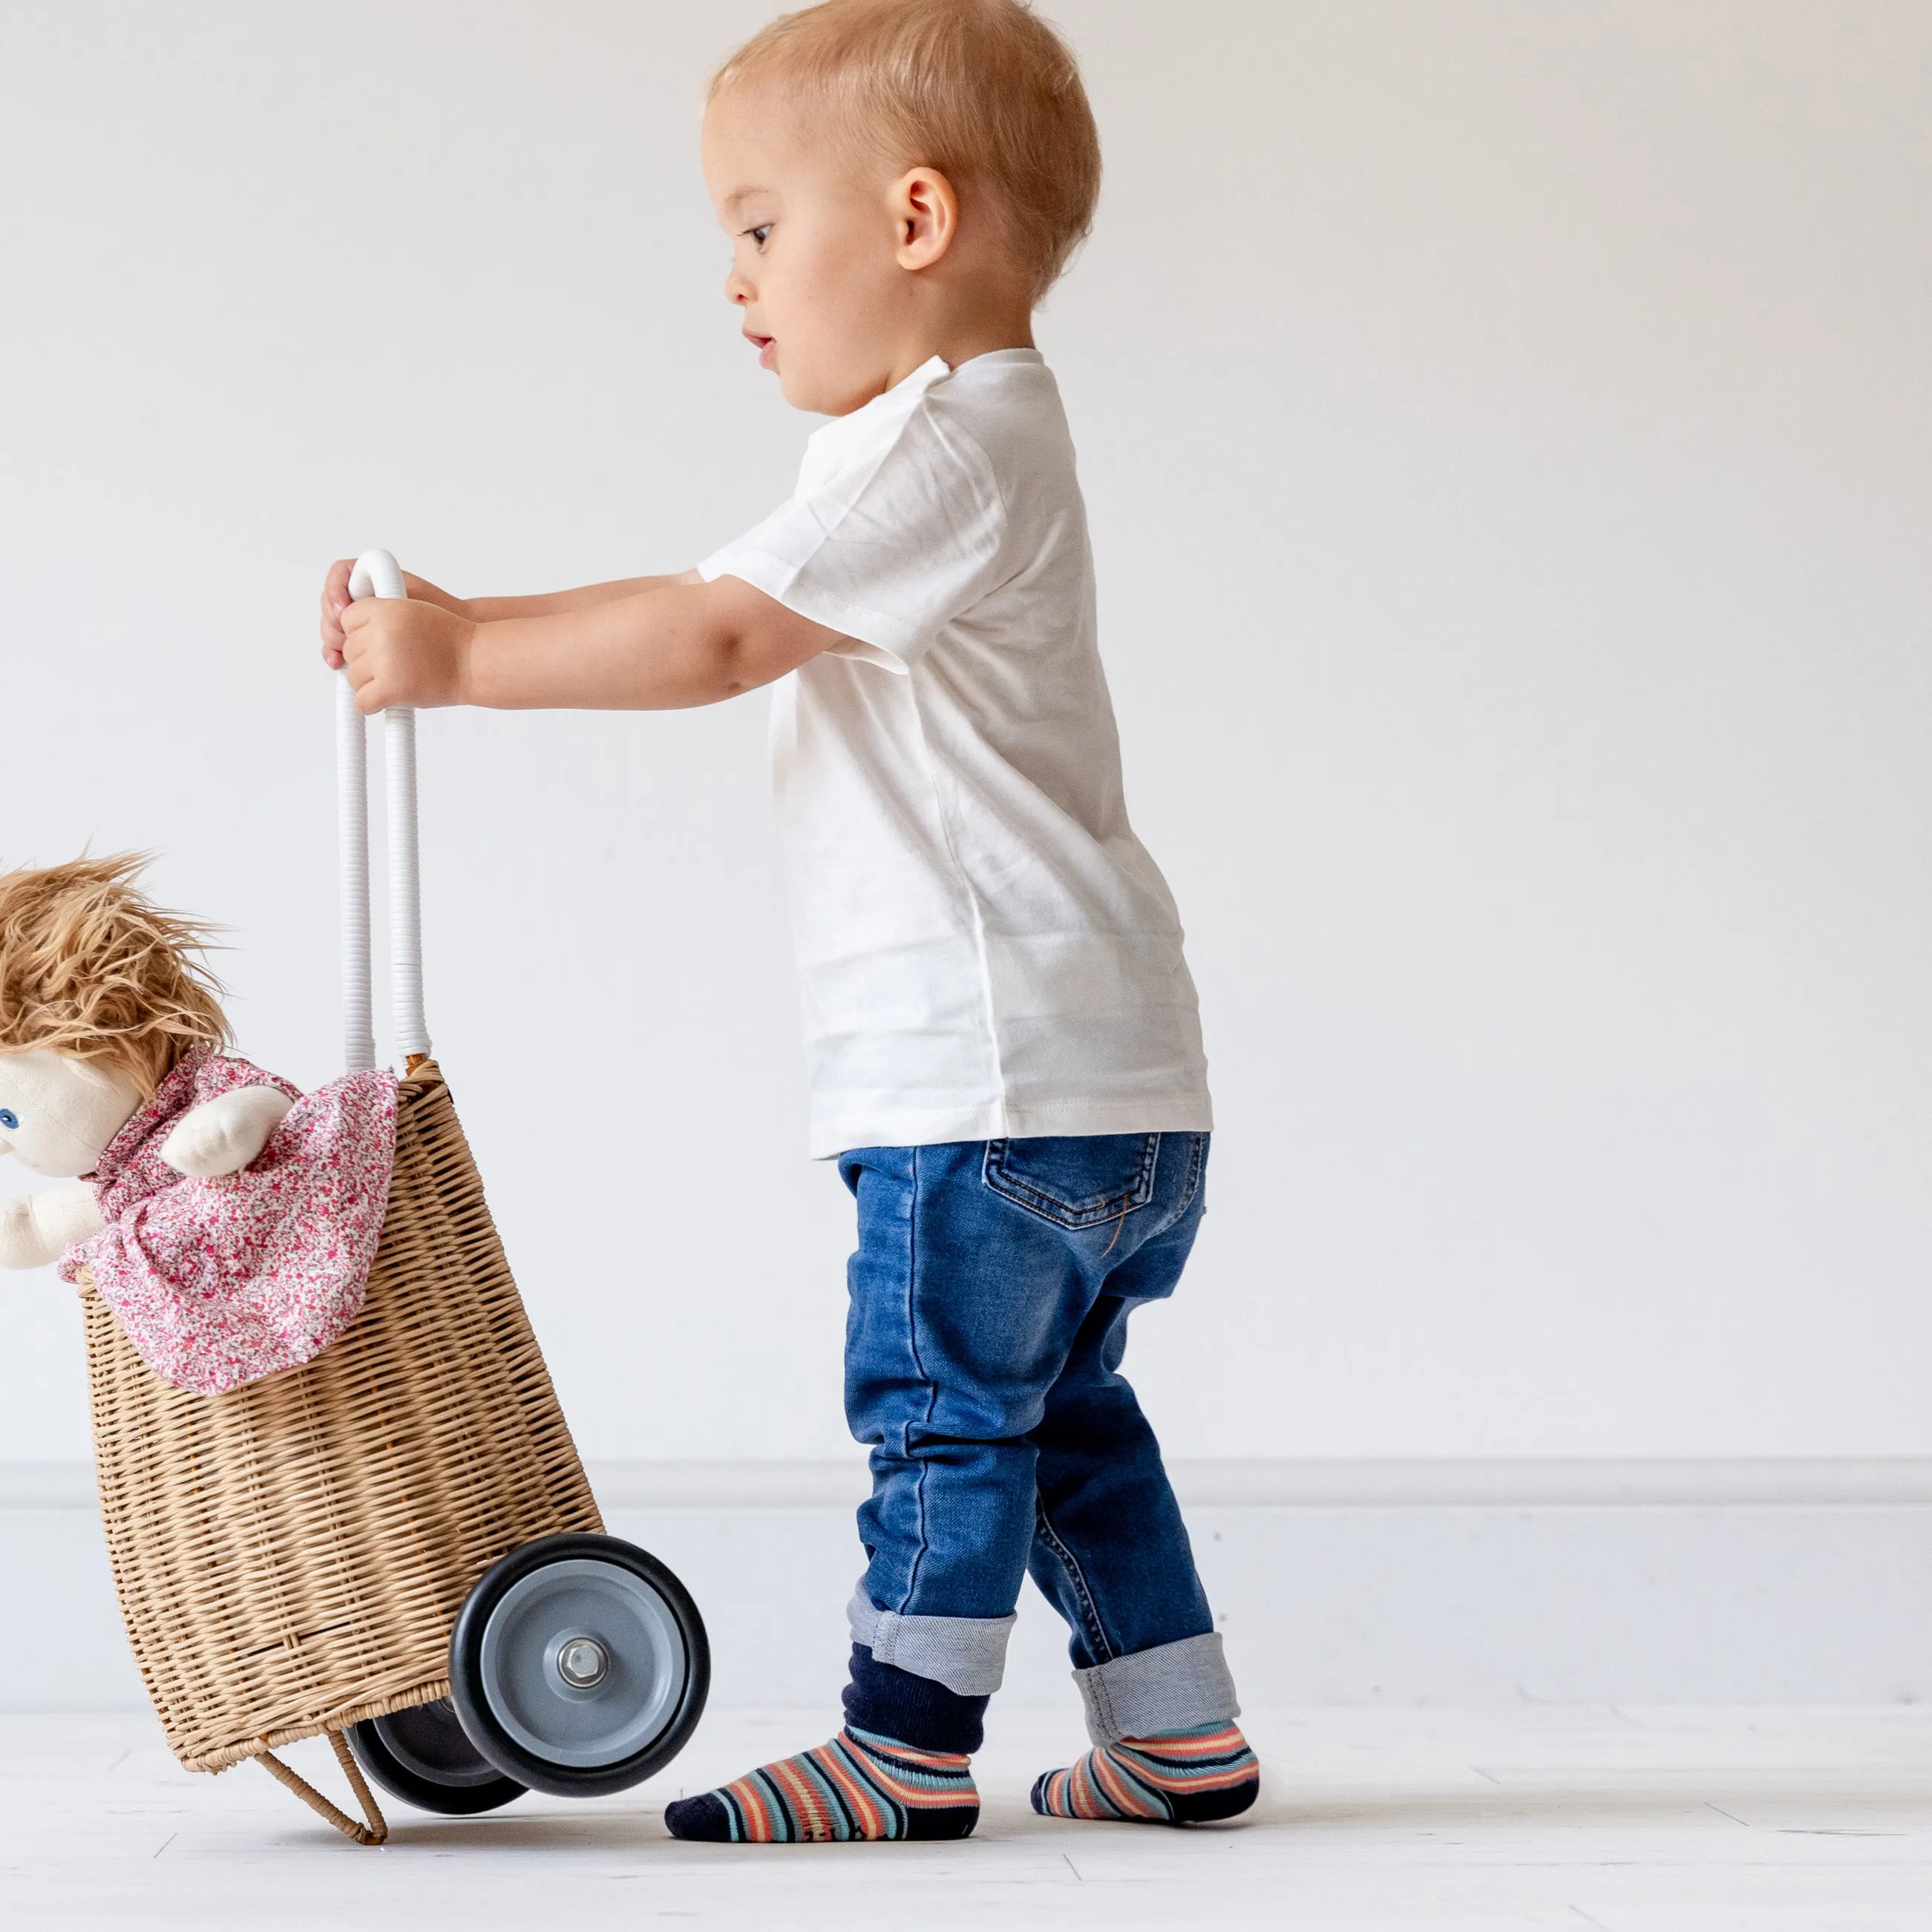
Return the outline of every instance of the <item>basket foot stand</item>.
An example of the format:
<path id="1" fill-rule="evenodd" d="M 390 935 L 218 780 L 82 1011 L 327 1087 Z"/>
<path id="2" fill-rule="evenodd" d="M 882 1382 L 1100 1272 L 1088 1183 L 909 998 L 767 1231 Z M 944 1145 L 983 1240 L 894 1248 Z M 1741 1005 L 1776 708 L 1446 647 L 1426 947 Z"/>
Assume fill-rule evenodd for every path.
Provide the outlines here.
<path id="1" fill-rule="evenodd" d="M 368 1822 L 358 1822 L 343 1811 L 266 1749 L 256 1754 L 256 1760 L 277 1780 L 353 1842 L 364 1846 L 380 1846 L 386 1840 L 389 1829 L 364 1777 L 340 1732 L 331 1730 L 326 1735 Z"/>

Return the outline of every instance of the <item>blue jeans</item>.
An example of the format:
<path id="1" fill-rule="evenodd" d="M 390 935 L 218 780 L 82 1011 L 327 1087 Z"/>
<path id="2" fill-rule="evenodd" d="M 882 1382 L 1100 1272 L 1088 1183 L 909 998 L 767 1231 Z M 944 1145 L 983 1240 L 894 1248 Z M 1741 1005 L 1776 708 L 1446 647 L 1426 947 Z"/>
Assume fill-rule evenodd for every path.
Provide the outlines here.
<path id="1" fill-rule="evenodd" d="M 850 1606 L 859 1720 L 911 1744 L 938 1737 L 930 1709 L 966 1700 L 968 1730 L 998 1683 L 1023 1575 L 1028 1572 L 1070 1627 L 1072 1658 L 1096 1742 L 1232 1718 L 1238 1706 L 1156 1438 L 1120 1368 L 1132 1310 L 1173 1292 L 1202 1220 L 1208 1136 L 1183 1132 L 1044 1138 L 854 1150 L 840 1157 L 841 1173 L 857 1198 L 859 1244 L 850 1266 L 845 1402 L 853 1434 L 870 1445 L 874 1492 L 858 1516 L 869 1564 Z"/>

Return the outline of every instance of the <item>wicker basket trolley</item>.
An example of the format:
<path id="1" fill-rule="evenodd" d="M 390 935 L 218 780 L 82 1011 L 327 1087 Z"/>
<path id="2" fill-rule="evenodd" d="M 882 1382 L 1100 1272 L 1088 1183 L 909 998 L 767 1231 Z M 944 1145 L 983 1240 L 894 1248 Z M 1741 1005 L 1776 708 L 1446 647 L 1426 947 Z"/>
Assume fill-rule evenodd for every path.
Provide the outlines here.
<path id="1" fill-rule="evenodd" d="M 383 1231 L 362 1312 L 341 1337 L 310 1362 L 217 1396 L 178 1390 L 150 1372 L 82 1274 L 97 1474 L 110 1563 L 132 1648 L 171 1748 L 188 1769 L 214 1772 L 253 1758 L 356 1843 L 379 1845 L 388 1832 L 369 1784 L 432 1812 L 469 1814 L 506 1803 L 529 1787 L 579 1796 L 622 1790 L 654 1774 L 682 1748 L 703 1712 L 710 1667 L 702 1619 L 677 1578 L 646 1552 L 607 1535 L 502 1250 L 422 1017 L 412 714 L 386 714 L 394 997 L 401 1077 L 394 1164 Z M 344 681 L 338 688 L 347 1057 L 351 1068 L 373 1066 L 364 725 Z M 354 1820 L 274 1756 L 275 1746 L 326 1734 L 368 1822 Z M 394 560 L 378 550 L 358 565 L 354 595 L 404 596 Z"/>

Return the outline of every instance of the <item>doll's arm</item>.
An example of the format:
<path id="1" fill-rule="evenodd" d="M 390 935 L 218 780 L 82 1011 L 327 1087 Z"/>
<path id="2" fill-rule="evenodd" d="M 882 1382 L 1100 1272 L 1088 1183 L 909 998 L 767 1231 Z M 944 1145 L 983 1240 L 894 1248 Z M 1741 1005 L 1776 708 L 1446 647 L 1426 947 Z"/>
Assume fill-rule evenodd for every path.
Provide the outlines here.
<path id="1" fill-rule="evenodd" d="M 273 1088 L 256 1086 L 237 1089 L 197 1106 L 185 1113 L 160 1148 L 161 1160 L 184 1175 L 206 1178 L 238 1172 L 256 1158 L 293 1104 L 289 1096 Z"/>
<path id="2" fill-rule="evenodd" d="M 68 1246 L 99 1232 L 104 1225 L 92 1187 L 83 1183 L 0 1202 L 0 1268 L 25 1269 L 42 1266 L 56 1260 Z"/>

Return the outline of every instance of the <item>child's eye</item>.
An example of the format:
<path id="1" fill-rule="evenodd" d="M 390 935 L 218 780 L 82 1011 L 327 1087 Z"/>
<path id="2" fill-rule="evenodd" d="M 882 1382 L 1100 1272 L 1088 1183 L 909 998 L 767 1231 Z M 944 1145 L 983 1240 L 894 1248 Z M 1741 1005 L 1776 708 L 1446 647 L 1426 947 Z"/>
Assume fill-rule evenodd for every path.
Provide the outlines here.
<path id="1" fill-rule="evenodd" d="M 748 230 L 746 232 L 760 249 L 763 248 L 772 230 L 772 224 L 764 224 Z"/>
<path id="2" fill-rule="evenodd" d="M 19 1118 L 14 1111 L 9 1108 L 0 1108 L 0 1128 L 10 1131 L 16 1130 L 20 1125 Z"/>

